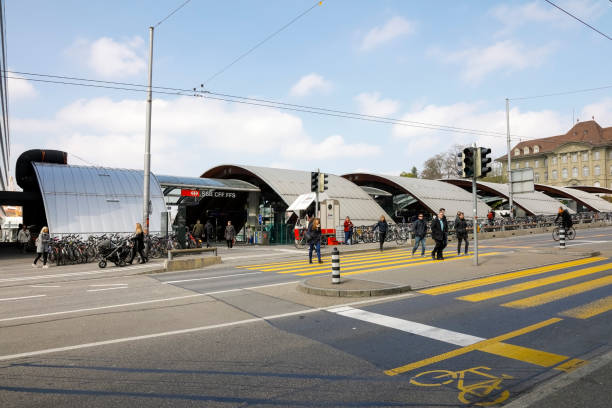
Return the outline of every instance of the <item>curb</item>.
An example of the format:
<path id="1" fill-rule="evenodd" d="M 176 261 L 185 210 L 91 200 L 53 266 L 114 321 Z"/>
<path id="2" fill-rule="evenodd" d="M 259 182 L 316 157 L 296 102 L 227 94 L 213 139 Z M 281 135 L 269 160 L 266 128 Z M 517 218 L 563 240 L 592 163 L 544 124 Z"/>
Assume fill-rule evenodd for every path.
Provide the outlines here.
<path id="1" fill-rule="evenodd" d="M 372 289 L 356 289 L 328 288 L 316 287 L 308 284 L 308 280 L 299 283 L 298 288 L 301 291 L 307 294 L 331 297 L 369 297 L 393 295 L 411 291 L 411 286 L 407 285 L 395 285 L 391 284 L 387 287 Z M 365 280 L 349 279 L 344 278 L 343 281 L 345 283 L 349 281 L 354 282 L 370 282 Z"/>
<path id="2" fill-rule="evenodd" d="M 560 254 L 573 256 L 588 257 L 600 256 L 602 252 L 598 251 L 587 251 L 581 252 L 569 251 L 565 249 L 552 248 L 550 249 L 535 249 L 527 250 L 524 252 L 539 254 L 547 254 L 558 255 Z"/>

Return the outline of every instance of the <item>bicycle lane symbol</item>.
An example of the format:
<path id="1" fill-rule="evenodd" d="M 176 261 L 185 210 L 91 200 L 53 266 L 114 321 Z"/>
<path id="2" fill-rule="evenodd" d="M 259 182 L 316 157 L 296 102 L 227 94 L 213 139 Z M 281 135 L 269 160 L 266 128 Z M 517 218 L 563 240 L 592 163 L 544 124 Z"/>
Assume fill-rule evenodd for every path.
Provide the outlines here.
<path id="1" fill-rule="evenodd" d="M 496 405 L 506 400 L 510 396 L 510 392 L 501 387 L 502 380 L 511 379 L 514 377 L 504 374 L 498 377 L 489 373 L 491 368 L 483 366 L 479 366 L 459 371 L 443 370 L 433 370 L 422 372 L 411 378 L 410 383 L 417 386 L 428 387 L 434 387 L 448 385 L 456 381 L 457 390 L 459 390 L 458 399 L 465 404 L 469 404 L 477 406 L 489 406 Z"/>

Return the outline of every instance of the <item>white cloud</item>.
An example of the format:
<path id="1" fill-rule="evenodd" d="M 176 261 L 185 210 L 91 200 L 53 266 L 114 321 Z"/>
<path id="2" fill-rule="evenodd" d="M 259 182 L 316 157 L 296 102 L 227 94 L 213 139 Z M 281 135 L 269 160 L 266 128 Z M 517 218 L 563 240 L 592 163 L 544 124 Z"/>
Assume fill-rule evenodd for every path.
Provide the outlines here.
<path id="1" fill-rule="evenodd" d="M 448 63 L 454 63 L 462 66 L 461 77 L 468 82 L 479 82 L 486 76 L 496 71 L 501 71 L 507 73 L 526 69 L 539 66 L 553 49 L 553 45 L 538 47 L 528 47 L 510 40 L 501 41 L 489 46 L 481 48 L 474 47 L 463 50 L 447 53 L 437 50 L 430 51 L 430 55 L 436 56 Z"/>
<path id="2" fill-rule="evenodd" d="M 354 98 L 358 102 L 360 114 L 361 113 L 374 116 L 390 116 L 397 112 L 399 108 L 399 102 L 391 99 L 381 99 L 380 92 L 373 92 L 371 93 L 361 93 Z"/>
<path id="3" fill-rule="evenodd" d="M 315 73 L 311 73 L 300 78 L 297 83 L 292 86 L 290 93 L 293 96 L 297 96 L 299 97 L 306 96 L 316 91 L 325 92 L 329 91 L 331 88 L 331 82 L 325 80 L 322 76 Z"/>
<path id="4" fill-rule="evenodd" d="M 76 58 L 87 66 L 92 72 L 101 77 L 108 79 L 116 79 L 135 76 L 145 71 L 146 67 L 146 63 L 144 57 L 144 42 L 141 37 L 137 36 L 122 42 L 116 41 L 111 38 L 106 37 L 102 37 L 94 41 L 79 39 L 67 50 L 68 54 Z"/>
<path id="5" fill-rule="evenodd" d="M 17 74 L 11 73 L 6 74 L 12 78 L 7 78 L 8 91 L 8 95 L 11 101 L 34 98 L 38 95 L 38 93 L 30 81 L 25 80 L 24 77 Z"/>
<path id="6" fill-rule="evenodd" d="M 587 105 L 581 110 L 581 115 L 577 118 L 583 121 L 590 120 L 594 117 L 594 119 L 600 126 L 604 127 L 608 127 L 612 126 L 612 98 L 607 97 L 598 102 Z"/>
<path id="7" fill-rule="evenodd" d="M 368 31 L 362 40 L 360 47 L 362 51 L 369 51 L 381 45 L 389 42 L 401 36 L 411 34 L 415 31 L 415 24 L 409 21 L 400 16 L 394 16 L 381 27 L 375 27 Z"/>
<path id="8" fill-rule="evenodd" d="M 377 155 L 381 151 L 380 147 L 368 144 L 347 142 L 341 135 L 335 135 L 318 139 L 307 134 L 299 117 L 281 111 L 185 97 L 173 99 L 155 100 L 153 104 L 152 135 L 152 168 L 154 172 L 172 174 L 197 176 L 205 170 L 218 163 L 250 163 L 264 165 L 274 162 L 283 167 L 300 167 L 305 163 L 323 165 L 332 158 L 351 158 Z M 146 105 L 144 101 L 128 99 L 116 101 L 106 98 L 77 100 L 57 112 L 52 118 L 47 120 L 15 118 L 11 121 L 12 133 L 15 139 L 22 142 L 24 148 L 54 148 L 66 151 L 98 165 L 114 167 L 142 168 L 144 148 L 144 131 Z"/>

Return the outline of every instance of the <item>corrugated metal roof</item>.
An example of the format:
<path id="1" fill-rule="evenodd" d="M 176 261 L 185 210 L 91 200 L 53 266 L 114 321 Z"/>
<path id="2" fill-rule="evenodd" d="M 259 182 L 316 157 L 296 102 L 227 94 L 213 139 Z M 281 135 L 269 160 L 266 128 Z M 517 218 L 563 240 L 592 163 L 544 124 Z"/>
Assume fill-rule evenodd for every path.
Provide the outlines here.
<path id="1" fill-rule="evenodd" d="M 181 177 L 165 175 L 155 175 L 160 185 L 164 187 L 192 188 L 234 191 L 247 191 L 260 192 L 259 188 L 245 181 L 233 179 L 219 179 L 190 177 Z"/>
<path id="2" fill-rule="evenodd" d="M 598 211 L 603 212 L 612 212 L 612 203 L 609 202 L 594 194 L 586 192 L 581 190 L 570 188 L 555 186 L 543 185 L 550 189 L 557 190 L 563 193 L 575 198 L 576 201 L 581 201 L 592 207 Z"/>
<path id="3" fill-rule="evenodd" d="M 329 174 L 328 179 L 328 188 L 326 192 L 330 199 L 338 200 L 340 204 L 340 216 L 342 220 L 348 215 L 355 225 L 368 225 L 376 223 L 382 214 L 389 222 L 393 222 L 391 217 L 365 192 L 357 185 L 337 175 Z M 289 207 L 299 195 L 310 192 L 310 172 L 284 169 L 250 166 L 235 165 L 235 166 L 248 170 L 269 185 L 285 202 Z"/>
<path id="4" fill-rule="evenodd" d="M 46 212 L 50 234 L 71 233 L 89 234 L 95 233 L 134 232 L 136 222 L 142 222 L 143 202 L 143 171 L 135 170 L 39 163 L 32 163 L 38 179 Z M 150 185 L 152 212 L 150 218 L 150 232 L 160 231 L 161 213 L 166 210 L 161 189 L 155 177 L 151 174 Z"/>
<path id="5" fill-rule="evenodd" d="M 516 204 L 524 208 L 535 215 L 553 215 L 557 214 L 559 206 L 566 208 L 571 213 L 575 212 L 557 200 L 543 193 L 536 191 L 533 192 L 513 194 L 513 199 Z M 508 185 L 504 184 L 478 181 L 478 185 L 483 185 L 497 192 L 507 198 L 509 194 Z"/>

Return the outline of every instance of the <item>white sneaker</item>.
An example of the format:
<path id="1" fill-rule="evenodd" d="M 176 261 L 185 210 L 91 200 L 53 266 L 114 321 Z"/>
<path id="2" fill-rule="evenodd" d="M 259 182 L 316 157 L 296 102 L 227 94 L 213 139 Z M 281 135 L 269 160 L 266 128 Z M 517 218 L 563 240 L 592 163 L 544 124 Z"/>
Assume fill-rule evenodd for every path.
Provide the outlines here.
<path id="1" fill-rule="evenodd" d="M 32 266 L 33 268 L 37 268 L 37 265 L 33 263 Z"/>
<path id="2" fill-rule="evenodd" d="M 50 267 L 47 265 L 43 265 L 42 269 L 43 267 L 43 269 L 47 269 Z"/>

